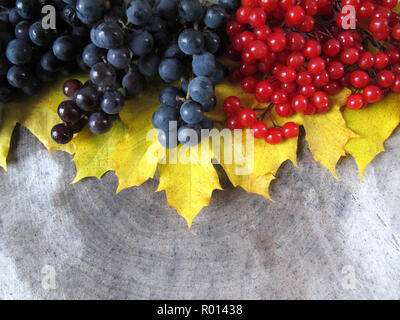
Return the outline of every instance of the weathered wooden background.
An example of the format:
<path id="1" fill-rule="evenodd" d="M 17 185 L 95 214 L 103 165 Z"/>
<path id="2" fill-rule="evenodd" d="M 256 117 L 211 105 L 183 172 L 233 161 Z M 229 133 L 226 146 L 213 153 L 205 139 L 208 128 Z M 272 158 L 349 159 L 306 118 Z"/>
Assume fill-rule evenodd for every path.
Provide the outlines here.
<path id="1" fill-rule="evenodd" d="M 299 170 L 287 163 L 280 169 L 278 180 L 272 183 L 271 193 L 274 203 L 263 198 L 229 186 L 223 191 L 215 191 L 210 207 L 204 209 L 194 222 L 191 230 L 172 208 L 167 208 L 165 193 L 155 193 L 156 181 L 150 181 L 138 188 L 131 188 L 116 196 L 117 177 L 110 172 L 101 180 L 87 179 L 74 185 L 68 183 L 73 180 L 75 168 L 69 155 L 60 152 L 52 156 L 25 128 L 17 128 L 10 154 L 8 172 L 0 171 L 0 298 L 68 299 L 113 298 L 209 299 L 366 298 L 400 298 L 400 133 L 393 137 L 386 144 L 388 152 L 379 156 L 367 170 L 364 182 L 360 183 L 356 167 L 353 159 L 345 159 L 337 166 L 341 182 L 336 181 L 328 171 L 313 161 L 305 143 L 299 147 Z"/>

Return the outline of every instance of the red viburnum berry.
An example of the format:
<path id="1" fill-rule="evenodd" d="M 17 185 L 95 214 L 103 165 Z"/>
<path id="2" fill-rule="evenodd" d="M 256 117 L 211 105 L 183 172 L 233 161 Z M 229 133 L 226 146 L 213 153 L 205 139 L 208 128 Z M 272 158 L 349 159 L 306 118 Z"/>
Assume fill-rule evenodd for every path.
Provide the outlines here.
<path id="1" fill-rule="evenodd" d="M 280 128 L 272 128 L 268 129 L 266 134 L 265 137 L 266 142 L 270 144 L 277 144 L 281 142 L 283 140 L 283 136 L 282 131 Z"/>
<path id="2" fill-rule="evenodd" d="M 253 123 L 250 128 L 254 137 L 259 139 L 265 137 L 268 130 L 268 128 L 264 121 L 262 121 L 258 120 Z"/>
<path id="3" fill-rule="evenodd" d="M 245 109 L 241 109 L 239 113 L 239 118 L 240 122 L 243 127 L 249 127 L 253 125 L 256 121 L 257 119 L 256 114 L 254 110 L 250 108 L 243 108 Z"/>
<path id="4" fill-rule="evenodd" d="M 231 97 L 227 97 L 224 101 L 223 107 L 225 112 L 232 115 L 238 113 L 241 107 L 241 102 L 239 98 L 235 96 L 229 96 Z"/>
<path id="5" fill-rule="evenodd" d="M 365 103 L 363 96 L 361 94 L 357 93 L 350 96 L 349 97 L 347 100 L 346 104 L 349 109 L 354 110 L 358 110 L 364 107 Z"/>
<path id="6" fill-rule="evenodd" d="M 257 100 L 258 101 L 262 103 L 269 102 L 272 94 L 273 92 L 273 88 L 271 84 L 267 81 L 262 81 L 257 84 L 255 92 L 255 96 Z"/>
<path id="7" fill-rule="evenodd" d="M 281 117 L 288 117 L 292 115 L 293 111 L 289 103 L 282 103 L 280 104 L 276 104 L 275 109 L 276 113 Z"/>
<path id="8" fill-rule="evenodd" d="M 299 134 L 299 127 L 296 123 L 292 122 L 287 122 L 282 128 L 282 132 L 284 137 L 287 138 L 293 138 L 298 136 Z"/>
<path id="9" fill-rule="evenodd" d="M 235 116 L 231 116 L 226 119 L 226 123 L 229 129 L 233 130 L 237 129 L 241 129 L 244 127 L 241 124 L 240 119 L 238 115 L 233 115 Z"/>
<path id="10" fill-rule="evenodd" d="M 363 93 L 363 99 L 368 103 L 373 103 L 377 102 L 381 100 L 383 96 L 383 92 L 381 88 L 375 85 L 370 85 L 366 87 L 365 86 Z"/>

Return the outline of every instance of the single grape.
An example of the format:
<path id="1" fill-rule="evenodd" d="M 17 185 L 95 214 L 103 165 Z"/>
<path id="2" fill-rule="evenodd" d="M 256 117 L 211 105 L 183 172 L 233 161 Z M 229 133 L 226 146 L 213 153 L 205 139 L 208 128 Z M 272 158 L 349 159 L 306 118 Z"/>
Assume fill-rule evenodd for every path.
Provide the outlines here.
<path id="1" fill-rule="evenodd" d="M 30 20 L 38 18 L 40 15 L 41 9 L 41 5 L 40 0 L 16 0 L 15 4 L 15 8 L 16 8 L 18 13 L 22 18 Z"/>
<path id="2" fill-rule="evenodd" d="M 90 78 L 92 82 L 102 88 L 112 87 L 115 84 L 116 80 L 116 72 L 114 68 L 109 64 L 103 62 L 99 62 L 92 67 L 90 73 Z"/>
<path id="3" fill-rule="evenodd" d="M 201 5 L 200 1 L 196 0 L 180 0 L 178 6 L 178 10 L 180 17 L 187 21 L 188 22 L 194 22 L 200 19 L 203 11 L 202 5 Z"/>
<path id="4" fill-rule="evenodd" d="M 66 81 L 63 86 L 63 91 L 64 95 L 68 98 L 73 98 L 78 90 L 80 90 L 83 86 L 82 82 L 76 79 L 73 79 Z"/>
<path id="5" fill-rule="evenodd" d="M 61 61 L 57 59 L 54 55 L 52 51 L 47 51 L 42 57 L 40 61 L 40 64 L 43 69 L 49 72 L 57 72 L 59 69 L 61 65 Z"/>
<path id="6" fill-rule="evenodd" d="M 202 107 L 200 104 L 190 100 L 188 100 L 181 106 L 180 110 L 180 114 L 182 118 L 182 120 L 188 124 L 195 124 L 199 122 L 203 119 L 204 115 L 204 112 Z"/>
<path id="7" fill-rule="evenodd" d="M 217 33 L 216 33 L 213 31 L 209 30 L 205 30 L 204 32 L 203 30 L 204 42 L 204 50 L 205 50 L 213 54 L 217 53 L 221 46 L 221 40 Z"/>
<path id="8" fill-rule="evenodd" d="M 172 86 L 168 86 L 161 90 L 159 97 L 159 100 L 162 105 L 168 106 L 174 108 L 178 108 L 183 104 L 182 100 L 184 100 L 185 96 L 183 92 L 177 88 Z"/>
<path id="9" fill-rule="evenodd" d="M 7 79 L 10 84 L 14 87 L 18 88 L 22 88 L 28 86 L 33 77 L 33 75 L 30 69 L 25 65 L 15 65 L 10 68 L 7 73 Z"/>
<path id="10" fill-rule="evenodd" d="M 29 29 L 31 25 L 31 24 L 29 21 L 25 20 L 21 21 L 15 26 L 14 32 L 15 36 L 17 39 L 21 39 L 27 41 L 29 41 L 30 40 L 29 35 Z"/>
<path id="11" fill-rule="evenodd" d="M 134 0 L 130 2 L 130 6 L 129 7 L 126 11 L 126 15 L 129 21 L 133 24 L 138 26 L 142 26 L 146 24 L 150 19 L 152 15 L 152 12 L 151 7 L 147 1 L 145 0 Z"/>
<path id="12" fill-rule="evenodd" d="M 166 106 L 162 106 L 158 109 L 157 109 L 153 115 L 152 119 L 152 123 L 155 128 L 160 129 L 167 131 L 176 129 L 177 125 L 178 116 L 178 112 L 175 108 L 171 108 Z"/>
<path id="13" fill-rule="evenodd" d="M 158 71 L 160 76 L 165 82 L 170 83 L 179 80 L 183 74 L 183 66 L 181 62 L 177 59 L 173 58 L 168 58 L 162 60 L 158 67 Z"/>
<path id="14" fill-rule="evenodd" d="M 8 43 L 6 50 L 6 56 L 8 60 L 12 63 L 16 65 L 20 65 L 29 63 L 31 61 L 32 57 L 32 51 L 31 47 L 28 42 L 20 39 L 15 39 Z"/>
<path id="15" fill-rule="evenodd" d="M 207 52 L 202 52 L 204 53 L 195 56 L 192 61 L 192 69 L 195 75 L 198 76 L 202 76 L 209 77 L 213 75 L 215 71 L 216 67 L 216 62 L 215 58 L 212 54 Z"/>
<path id="16" fill-rule="evenodd" d="M 66 101 L 61 102 L 58 108 L 58 114 L 60 118 L 63 122 L 74 124 L 78 122 L 81 118 L 82 113 L 74 101 L 70 100 L 66 100 Z"/>
<path id="17" fill-rule="evenodd" d="M 217 99 L 216 96 L 213 96 L 201 104 L 203 108 L 204 112 L 209 112 L 213 111 L 216 107 L 217 103 Z"/>
<path id="18" fill-rule="evenodd" d="M 178 7 L 177 0 L 160 0 L 156 8 L 158 15 L 162 18 L 166 20 L 170 20 L 175 21 L 178 16 Z"/>
<path id="19" fill-rule="evenodd" d="M 124 106 L 125 102 L 125 98 L 123 94 L 119 91 L 115 90 L 116 91 L 106 91 L 103 96 L 103 98 L 100 105 L 102 110 L 106 113 L 111 115 L 116 114 L 117 114 L 121 111 Z"/>
<path id="20" fill-rule="evenodd" d="M 129 72 L 123 77 L 122 84 L 123 88 L 125 88 L 127 92 L 128 96 L 134 96 L 138 94 L 144 90 L 146 86 L 146 81 L 144 77 L 138 72 Z"/>
<path id="21" fill-rule="evenodd" d="M 52 128 L 51 132 L 51 136 L 54 141 L 59 144 L 66 144 L 72 140 L 73 136 L 73 131 L 71 127 L 71 126 L 64 124 L 57 124 Z"/>
<path id="22" fill-rule="evenodd" d="M 91 84 L 91 85 L 84 86 L 83 88 L 76 92 L 75 97 L 75 101 L 77 105 L 81 110 L 89 112 L 94 111 L 99 107 L 100 102 L 101 98 L 101 94 L 97 89 L 95 85 Z"/>
<path id="23" fill-rule="evenodd" d="M 124 69 L 130 65 L 131 61 L 131 54 L 128 48 L 119 48 L 117 49 L 110 49 L 107 54 L 107 61 L 114 67 L 118 69 Z"/>
<path id="24" fill-rule="evenodd" d="M 211 5 L 213 6 L 208 7 L 204 17 L 204 22 L 206 26 L 212 29 L 217 29 L 222 26 L 227 16 L 227 14 L 225 10 L 222 6 L 218 5 Z"/>
<path id="25" fill-rule="evenodd" d="M 59 36 L 54 42 L 52 47 L 54 55 L 60 60 L 66 62 L 74 60 L 78 52 L 78 47 L 76 43 L 72 37 L 68 36 Z"/>
<path id="26" fill-rule="evenodd" d="M 190 97 L 195 101 L 201 104 L 207 102 L 207 100 L 214 96 L 214 88 L 212 83 L 210 79 L 206 77 L 200 76 L 199 76 L 190 81 L 188 89 L 189 91 Z"/>
<path id="27" fill-rule="evenodd" d="M 149 53 L 153 50 L 154 45 L 154 41 L 153 36 L 147 31 L 144 30 L 140 31 L 133 32 L 129 40 L 129 48 L 137 55 L 142 56 L 140 55 L 145 55 Z"/>
<path id="28" fill-rule="evenodd" d="M 76 2 L 76 6 L 75 6 L 78 16 L 78 17 L 84 24 L 88 24 L 88 25 L 93 23 L 100 19 L 103 15 L 104 9 L 104 1 L 102 0 L 77 0 Z"/>
<path id="29" fill-rule="evenodd" d="M 90 130 L 91 131 L 96 134 L 103 134 L 107 132 L 111 129 L 112 125 L 112 121 L 109 115 L 108 115 L 103 112 L 96 112 L 92 114 L 91 114 L 88 121 L 88 126 Z"/>
<path id="30" fill-rule="evenodd" d="M 185 29 L 185 30 L 181 32 L 178 38 L 178 45 L 182 52 L 183 52 L 188 55 L 200 54 L 204 46 L 205 40 L 204 42 L 204 37 L 202 33 L 193 29 Z"/>
<path id="31" fill-rule="evenodd" d="M 53 41 L 54 33 L 48 30 L 43 29 L 41 23 L 39 21 L 32 24 L 29 29 L 29 35 L 30 39 L 34 44 L 38 46 L 43 47 L 47 46 Z"/>
<path id="32" fill-rule="evenodd" d="M 97 63 L 102 61 L 103 57 L 108 53 L 105 49 L 97 47 L 93 44 L 91 43 L 84 48 L 82 55 L 83 62 L 90 68 Z"/>
<path id="33" fill-rule="evenodd" d="M 120 48 L 123 44 L 124 39 L 123 34 L 124 34 L 121 27 L 118 23 L 112 22 L 102 22 L 94 28 L 94 34 L 91 33 L 91 39 L 93 43 L 97 46 L 101 48 L 109 49 L 113 49 Z"/>

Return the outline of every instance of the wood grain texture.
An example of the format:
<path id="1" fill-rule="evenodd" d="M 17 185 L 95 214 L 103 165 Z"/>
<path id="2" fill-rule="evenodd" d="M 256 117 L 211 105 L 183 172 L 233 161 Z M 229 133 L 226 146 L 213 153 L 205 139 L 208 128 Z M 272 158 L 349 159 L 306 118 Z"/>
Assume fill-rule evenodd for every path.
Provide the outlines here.
<path id="1" fill-rule="evenodd" d="M 360 184 L 356 167 L 352 159 L 342 160 L 338 167 L 338 174 L 342 181 L 336 181 L 328 171 L 313 161 L 306 145 L 300 145 L 299 170 L 287 163 L 282 167 L 271 188 L 272 202 L 225 183 L 226 190 L 214 192 L 210 206 L 202 210 L 189 231 L 186 223 L 173 209 L 166 207 L 165 193 L 155 193 L 158 184 L 153 179 L 140 187 L 128 189 L 115 196 L 117 178 L 110 172 L 101 180 L 89 178 L 73 185 L 69 184 L 74 178 L 75 169 L 70 156 L 60 152 L 50 155 L 38 141 L 24 128 L 18 128 L 14 135 L 14 141 L 10 154 L 8 172 L 0 171 L 0 298 L 67 299 L 195 299 L 257 299 L 400 298 L 400 211 L 400 173 L 398 162 L 400 155 L 400 135 L 391 138 L 386 145 L 387 153 L 380 155 L 367 170 L 364 182 Z M 44 290 L 42 269 L 46 264 L 54 267 L 56 274 L 56 290 Z M 355 271 L 355 287 L 347 290 L 345 273 L 348 268 Z"/>

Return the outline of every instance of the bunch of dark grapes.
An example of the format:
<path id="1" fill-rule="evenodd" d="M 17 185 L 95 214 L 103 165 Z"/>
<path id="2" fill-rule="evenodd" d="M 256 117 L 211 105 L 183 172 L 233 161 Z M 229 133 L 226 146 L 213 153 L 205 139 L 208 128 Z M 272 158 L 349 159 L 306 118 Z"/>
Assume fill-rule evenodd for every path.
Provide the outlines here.
<path id="1" fill-rule="evenodd" d="M 52 82 L 56 79 L 58 73 L 69 75 L 79 68 L 86 69 L 81 60 L 81 53 L 84 45 L 89 42 L 89 28 L 78 19 L 72 0 L 0 0 L 0 102 L 8 102 L 19 96 L 21 92 L 28 95 L 34 94 L 41 88 L 43 83 Z M 55 29 L 44 28 L 42 22 L 43 16 L 41 10 L 46 5 L 52 5 L 56 10 Z"/>
<path id="2" fill-rule="evenodd" d="M 184 125 L 179 132 L 179 137 L 187 129 L 193 128 L 199 132 L 201 128 L 212 128 L 212 121 L 204 116 L 204 112 L 211 111 L 215 106 L 214 85 L 223 81 L 226 72 L 223 66 L 216 61 L 215 56 L 222 48 L 221 34 L 224 34 L 225 25 L 228 16 L 224 7 L 228 8 L 231 12 L 238 7 L 233 5 L 234 1 L 222 1 L 223 5 L 212 5 L 208 7 L 198 0 L 162 0 L 155 2 L 151 0 L 134 0 L 116 5 L 103 16 L 99 14 L 92 16 L 94 10 L 85 11 L 80 10 L 79 4 L 93 2 L 88 0 L 78 0 L 76 4 L 77 17 L 81 22 L 91 26 L 90 33 L 90 42 L 83 50 L 82 61 L 90 70 L 90 80 L 83 85 L 72 79 L 64 85 L 64 93 L 76 90 L 68 99 L 59 106 L 59 114 L 64 123 L 54 127 L 52 131 L 53 139 L 59 143 L 68 143 L 84 121 L 88 122 L 89 129 L 94 133 L 101 134 L 110 130 L 113 119 L 117 118 L 127 98 L 134 97 L 146 88 L 146 79 L 159 76 L 166 83 L 182 82 L 184 91 L 173 87 L 168 87 L 161 92 L 160 99 L 162 106 L 153 117 L 155 127 L 160 129 L 160 142 L 166 147 L 177 145 L 169 142 L 169 121 L 176 121 Z M 79 123 L 76 129 L 72 127 Z"/>
<path id="3" fill-rule="evenodd" d="M 233 82 L 240 82 L 244 92 L 253 93 L 259 102 L 271 104 L 261 116 L 267 115 L 273 105 L 277 114 L 282 117 L 288 117 L 297 112 L 301 112 L 307 115 L 327 112 L 330 108 L 329 96 L 337 94 L 343 88 L 351 88 L 353 92 L 347 101 L 347 107 L 356 110 L 381 100 L 387 92 L 400 93 L 400 26 L 398 14 L 392 10 L 399 4 L 397 0 L 268 0 L 241 0 L 242 5 L 233 16 L 226 29 L 232 44 L 226 52 L 231 59 L 240 61 L 240 65 L 231 71 L 230 77 Z M 281 127 L 267 128 L 263 121 L 258 121 L 254 110 L 248 108 L 240 109 L 240 106 L 231 107 L 232 103 L 228 103 L 225 109 L 228 115 L 227 124 L 232 129 L 249 127 L 260 133 L 259 138 L 264 138 L 271 143 L 279 143 L 285 136 Z M 347 29 L 346 21 L 349 17 L 349 11 L 341 12 L 344 6 L 352 6 L 354 10 L 355 29 Z M 299 132 L 296 127 L 289 135 Z"/>
<path id="4" fill-rule="evenodd" d="M 161 106 L 153 115 L 153 126 L 159 130 L 159 141 L 165 148 L 174 148 L 180 143 L 190 146 L 196 145 L 207 132 L 213 128 L 213 121 L 204 114 L 216 108 L 216 99 L 214 86 L 222 82 L 226 73 L 225 67 L 217 61 L 216 56 L 223 50 L 224 31 L 229 14 L 235 10 L 239 4 L 235 1 L 222 1 L 218 4 L 204 5 L 200 0 L 182 0 L 177 3 L 171 0 L 162 0 L 159 4 L 159 11 L 177 18 L 183 22 L 184 28 L 179 28 L 174 34 L 163 55 L 159 68 L 159 75 L 165 82 L 172 82 L 182 79 L 181 90 L 171 86 L 161 91 L 159 98 Z M 167 3 L 174 3 L 174 6 L 169 6 L 167 11 Z"/>

